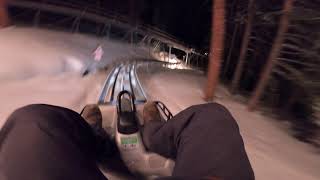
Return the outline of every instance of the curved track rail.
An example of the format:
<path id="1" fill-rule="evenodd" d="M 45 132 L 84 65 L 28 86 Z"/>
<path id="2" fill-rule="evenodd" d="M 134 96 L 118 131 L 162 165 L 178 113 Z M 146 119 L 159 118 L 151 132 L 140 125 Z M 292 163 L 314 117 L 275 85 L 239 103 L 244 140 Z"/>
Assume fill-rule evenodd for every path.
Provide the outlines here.
<path id="1" fill-rule="evenodd" d="M 120 65 L 114 68 L 111 72 L 106 80 L 98 101 L 98 104 L 109 104 L 113 105 L 116 104 L 117 95 L 121 92 L 121 91 L 126 90 L 132 93 L 135 99 L 135 104 L 145 103 L 147 99 L 142 87 L 137 76 L 136 69 L 137 64 L 126 64 L 124 65 Z"/>

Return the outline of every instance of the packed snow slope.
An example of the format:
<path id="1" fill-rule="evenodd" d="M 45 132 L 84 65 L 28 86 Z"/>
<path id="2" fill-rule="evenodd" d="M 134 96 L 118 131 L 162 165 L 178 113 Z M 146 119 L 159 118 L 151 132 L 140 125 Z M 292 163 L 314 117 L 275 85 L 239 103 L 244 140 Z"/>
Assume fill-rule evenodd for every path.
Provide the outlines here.
<path id="1" fill-rule="evenodd" d="M 83 106 L 88 103 L 96 103 L 98 95 L 101 89 L 107 73 L 105 72 L 100 72 L 83 77 L 81 75 L 88 66 L 103 67 L 111 63 L 121 61 L 130 57 L 145 57 L 149 54 L 141 48 L 137 47 L 133 47 L 127 44 L 109 40 L 90 37 L 85 35 L 30 28 L 14 27 L 11 27 L 0 30 L 0 98 L 0 126 L 1 128 L 6 118 L 15 109 L 29 104 L 38 103 L 44 103 L 68 107 L 76 111 L 80 111 Z M 94 65 L 93 56 L 92 54 L 99 44 L 103 47 L 104 54 L 101 61 Z"/>
<path id="2" fill-rule="evenodd" d="M 133 57 L 140 57 L 145 58 L 150 55 L 143 48 L 135 47 L 123 43 L 76 34 L 39 29 L 15 27 L 0 29 L 0 128 L 5 121 L 7 116 L 15 109 L 31 103 L 44 103 L 62 106 L 78 111 L 87 103 L 96 103 L 107 74 L 110 69 L 98 72 L 82 77 L 82 72 L 93 63 L 92 53 L 100 43 L 105 53 L 101 62 L 94 66 L 99 67 L 104 67 L 109 64 Z M 320 180 L 320 156 L 311 146 L 298 141 L 290 136 L 285 126 L 257 112 L 248 112 L 244 103 L 240 102 L 228 93 L 223 87 L 219 87 L 216 100 L 228 108 L 238 122 L 253 169 L 258 180 L 280 179 L 305 180 Z M 139 78 L 149 99 L 162 100 L 175 114 L 183 109 L 194 104 L 204 103 L 202 92 L 206 78 L 202 73 L 190 70 L 169 70 L 156 65 L 139 68 Z"/>
<path id="3" fill-rule="evenodd" d="M 245 146 L 257 180 L 274 180 L 278 179 L 285 180 L 320 180 L 320 155 L 314 147 L 304 143 L 300 142 L 292 137 L 288 132 L 288 128 L 284 125 L 273 119 L 265 116 L 258 112 L 248 112 L 245 102 L 239 101 L 239 97 L 231 96 L 225 88 L 220 86 L 216 95 L 215 101 L 227 107 L 238 123 L 245 143 Z M 165 69 L 160 66 L 148 67 L 150 68 L 141 68 L 138 75 L 149 99 L 164 101 L 168 107 L 175 114 L 191 105 L 205 103 L 203 99 L 203 90 L 206 82 L 206 78 L 204 74 L 200 72 L 189 70 L 175 70 Z M 210 136 L 207 141 L 210 143 Z"/>

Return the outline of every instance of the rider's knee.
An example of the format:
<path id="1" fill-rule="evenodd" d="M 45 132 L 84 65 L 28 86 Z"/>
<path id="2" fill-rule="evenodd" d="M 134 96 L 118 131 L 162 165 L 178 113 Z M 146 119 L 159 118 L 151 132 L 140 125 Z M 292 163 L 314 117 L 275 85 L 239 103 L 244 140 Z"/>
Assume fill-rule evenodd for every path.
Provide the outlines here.
<path id="1" fill-rule="evenodd" d="M 52 106 L 41 104 L 31 104 L 33 105 L 28 105 L 20 108 L 16 110 L 9 116 L 8 121 L 11 121 L 15 123 L 15 124 L 20 123 L 30 123 L 42 121 L 50 121 L 53 119 L 49 117 L 53 117 L 57 116 L 57 110 L 56 112 L 53 108 L 49 108 Z"/>
<path id="2" fill-rule="evenodd" d="M 217 123 L 221 126 L 235 127 L 235 129 L 239 129 L 236 121 L 228 109 L 224 106 L 220 104 L 216 103 L 210 103 L 206 104 L 196 105 L 192 107 L 191 107 L 194 114 L 198 120 L 198 122 L 203 122 L 203 125 L 209 126 L 207 125 L 217 126 Z"/>
<path id="3" fill-rule="evenodd" d="M 218 103 L 207 103 L 205 104 L 195 105 L 188 108 L 192 110 L 192 111 L 199 112 L 204 112 L 208 114 L 212 114 L 210 113 L 216 114 L 217 112 L 220 113 L 229 113 L 228 109 L 224 106 Z"/>

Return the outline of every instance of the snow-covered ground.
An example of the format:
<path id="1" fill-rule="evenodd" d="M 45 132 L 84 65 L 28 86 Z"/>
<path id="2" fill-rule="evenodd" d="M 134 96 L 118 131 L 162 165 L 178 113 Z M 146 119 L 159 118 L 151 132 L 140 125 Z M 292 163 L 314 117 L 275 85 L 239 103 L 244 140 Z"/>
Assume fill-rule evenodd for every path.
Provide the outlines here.
<path id="1" fill-rule="evenodd" d="M 279 179 L 302 180 L 316 180 L 320 179 L 320 154 L 312 147 L 307 144 L 298 141 L 289 135 L 285 128 L 273 119 L 264 116 L 258 112 L 249 112 L 244 104 L 237 102 L 223 87 L 219 87 L 216 99 L 217 102 L 227 107 L 231 112 L 239 124 L 240 130 L 243 137 L 248 155 L 256 175 L 256 179 L 261 180 Z M 191 105 L 196 104 L 205 103 L 203 99 L 203 89 L 206 81 L 206 77 L 202 73 L 188 70 L 164 70 L 160 66 L 151 68 L 149 65 L 149 69 L 141 69 L 138 75 L 147 93 L 149 99 L 160 100 L 166 103 L 169 108 L 175 114 Z"/>
<path id="2" fill-rule="evenodd" d="M 147 57 L 149 53 L 140 48 L 133 48 L 129 45 L 117 42 L 98 39 L 82 35 L 28 28 L 13 27 L 0 30 L 0 124 L 2 126 L 7 116 L 16 108 L 32 103 L 45 103 L 63 106 L 79 111 L 87 103 L 95 103 L 108 72 L 100 72 L 83 77 L 81 75 L 85 67 L 92 62 L 92 53 L 98 44 L 102 44 L 105 54 L 103 59 L 97 66 L 102 67 L 107 64 L 134 56 Z M 253 166 L 257 179 L 296 179 L 313 180 L 320 179 L 320 157 L 311 146 L 300 142 L 290 136 L 283 127 L 273 120 L 256 112 L 248 112 L 246 106 L 234 100 L 223 87 L 219 87 L 217 101 L 229 109 L 239 124 L 250 160 Z M 174 114 L 193 104 L 204 103 L 202 91 L 205 83 L 205 76 L 199 72 L 187 70 L 164 70 L 159 66 L 149 66 L 138 74 L 145 91 L 150 99 L 157 99 L 165 102 Z"/>
<path id="3" fill-rule="evenodd" d="M 129 57 L 147 57 L 149 53 L 141 48 L 136 48 L 132 47 L 128 44 L 121 43 L 104 39 L 99 39 L 83 35 L 52 31 L 40 29 L 15 27 L 0 29 L 0 102 L 0 126 L 1 128 L 7 116 L 15 109 L 28 104 L 37 103 L 44 103 L 68 107 L 78 112 L 87 103 L 96 103 L 98 95 L 101 89 L 107 73 L 103 72 L 83 77 L 81 75 L 85 68 L 93 62 L 93 58 L 92 53 L 100 43 L 104 51 L 103 59 L 96 65 L 102 67 L 113 62 L 121 61 Z"/>

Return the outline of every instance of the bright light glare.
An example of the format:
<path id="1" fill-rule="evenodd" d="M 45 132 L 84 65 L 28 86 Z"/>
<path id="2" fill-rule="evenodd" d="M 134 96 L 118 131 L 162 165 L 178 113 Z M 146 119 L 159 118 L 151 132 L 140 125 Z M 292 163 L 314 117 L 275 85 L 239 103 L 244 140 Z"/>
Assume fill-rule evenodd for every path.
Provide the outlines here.
<path id="1" fill-rule="evenodd" d="M 169 59 L 169 63 L 177 63 L 180 61 L 178 61 L 176 56 L 175 55 L 171 55 L 171 57 Z"/>

